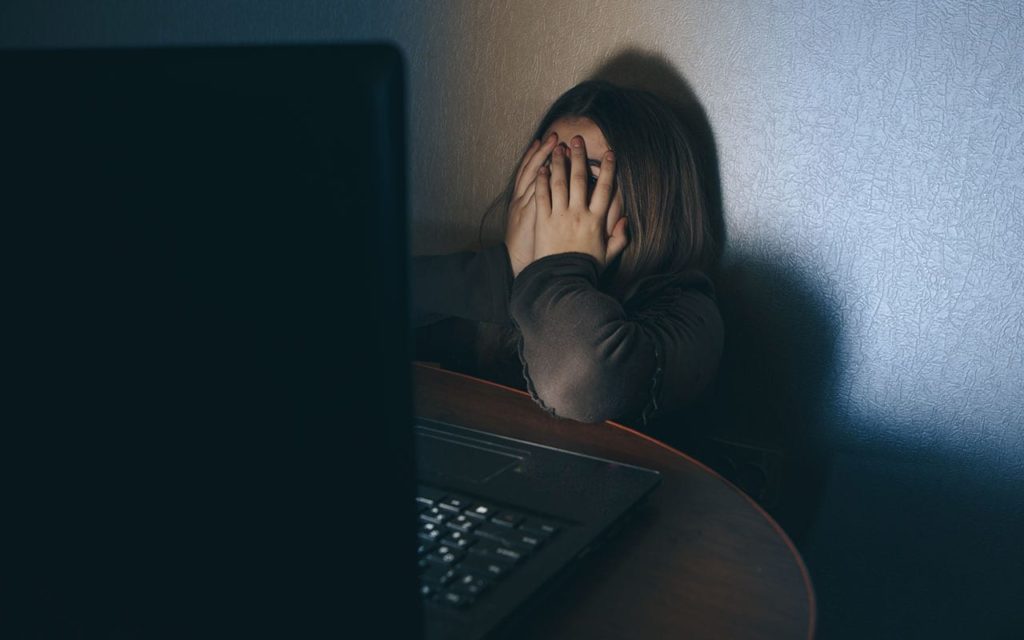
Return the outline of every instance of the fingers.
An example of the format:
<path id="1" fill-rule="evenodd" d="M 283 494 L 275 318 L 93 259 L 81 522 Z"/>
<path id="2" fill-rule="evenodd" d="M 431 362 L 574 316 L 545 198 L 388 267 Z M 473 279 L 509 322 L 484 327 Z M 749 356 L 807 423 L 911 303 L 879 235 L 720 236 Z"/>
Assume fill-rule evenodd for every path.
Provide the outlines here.
<path id="1" fill-rule="evenodd" d="M 529 146 L 523 156 L 519 167 L 518 168 L 516 176 L 516 186 L 520 184 L 522 177 L 530 160 L 535 153 L 539 143 L 538 140 L 534 139 Z"/>
<path id="2" fill-rule="evenodd" d="M 535 192 L 534 196 L 536 203 L 536 213 L 539 221 L 550 217 L 552 210 L 552 205 L 549 182 L 549 178 L 550 170 L 546 167 L 540 167 L 537 178 L 535 181 Z"/>
<path id="3" fill-rule="evenodd" d="M 523 200 L 528 201 L 533 197 L 536 189 L 536 180 L 530 182 L 522 197 Z"/>
<path id="4" fill-rule="evenodd" d="M 557 143 L 557 134 L 553 133 L 542 142 L 535 139 L 525 153 L 516 177 L 516 184 L 514 197 L 521 197 L 526 191 L 528 185 L 532 183 L 537 173 L 538 168 L 542 165 Z"/>
<path id="5" fill-rule="evenodd" d="M 609 238 L 613 235 L 613 231 L 620 218 L 622 217 L 622 210 L 623 206 L 621 193 L 617 193 L 614 184 L 612 190 L 612 200 L 605 221 L 606 225 L 607 237 Z"/>
<path id="6" fill-rule="evenodd" d="M 624 217 L 619 219 L 616 223 L 612 233 L 609 238 L 606 249 L 606 256 L 605 265 L 609 264 L 627 247 L 629 240 L 626 230 L 627 226 L 627 219 Z"/>
<path id="7" fill-rule="evenodd" d="M 535 199 L 536 199 L 535 188 L 531 183 L 531 188 L 523 197 L 521 201 L 522 203 L 519 216 L 519 224 L 533 227 L 535 223 L 537 213 Z"/>
<path id="8" fill-rule="evenodd" d="M 565 163 L 566 159 L 564 149 L 564 145 L 557 145 L 552 153 L 552 160 L 550 166 L 550 198 L 552 210 L 557 211 L 563 211 L 567 209 L 569 204 L 569 197 Z"/>
<path id="9" fill-rule="evenodd" d="M 588 192 L 587 185 L 587 176 L 589 172 L 584 142 L 582 137 L 577 135 L 571 139 L 571 168 L 569 198 L 568 203 L 571 208 L 586 208 Z"/>
<path id="10" fill-rule="evenodd" d="M 613 151 L 607 151 L 602 159 L 601 170 L 598 180 L 591 197 L 590 208 L 591 212 L 599 214 L 607 213 L 612 197 L 615 168 L 615 161 Z"/>

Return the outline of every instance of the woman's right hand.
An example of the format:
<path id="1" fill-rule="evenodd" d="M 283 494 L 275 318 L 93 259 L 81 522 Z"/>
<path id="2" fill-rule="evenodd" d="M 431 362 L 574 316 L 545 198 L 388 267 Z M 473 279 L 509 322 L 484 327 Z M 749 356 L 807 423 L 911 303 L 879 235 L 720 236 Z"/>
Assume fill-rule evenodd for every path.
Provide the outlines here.
<path id="1" fill-rule="evenodd" d="M 536 180 L 538 171 L 550 155 L 557 143 L 557 134 L 551 133 L 543 143 L 535 139 L 525 153 L 518 171 L 511 202 L 509 206 L 505 242 L 511 262 L 514 276 L 518 276 L 519 272 L 534 260 L 534 232 L 537 215 L 536 201 L 534 197 Z"/>

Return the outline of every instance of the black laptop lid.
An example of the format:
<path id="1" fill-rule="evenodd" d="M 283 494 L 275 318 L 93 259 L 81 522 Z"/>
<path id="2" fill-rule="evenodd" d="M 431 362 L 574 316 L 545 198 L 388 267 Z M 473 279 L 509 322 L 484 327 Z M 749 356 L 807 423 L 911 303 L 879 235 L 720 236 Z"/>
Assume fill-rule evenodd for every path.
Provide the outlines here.
<path id="1" fill-rule="evenodd" d="M 247 633 L 323 631 L 342 636 L 371 624 L 378 637 L 413 637 L 419 628 L 413 538 L 411 399 L 407 318 L 404 71 L 400 54 L 388 45 L 304 46 L 0 52 L 0 240 L 4 262 L 3 423 L 4 618 L 43 635 L 239 636 Z M 384 601 L 394 616 L 375 615 Z"/>

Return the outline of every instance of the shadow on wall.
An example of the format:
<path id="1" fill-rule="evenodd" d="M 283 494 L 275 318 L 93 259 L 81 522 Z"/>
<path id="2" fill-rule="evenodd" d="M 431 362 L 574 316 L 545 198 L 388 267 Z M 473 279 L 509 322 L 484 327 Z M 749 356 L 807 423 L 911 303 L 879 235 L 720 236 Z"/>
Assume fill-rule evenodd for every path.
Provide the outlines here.
<path id="1" fill-rule="evenodd" d="M 726 341 L 717 387 L 708 402 L 713 442 L 738 466 L 737 483 L 755 496 L 773 515 L 799 545 L 819 511 L 828 467 L 826 405 L 834 394 L 835 355 L 838 332 L 835 316 L 813 281 L 784 256 L 755 259 L 730 254 L 717 277 L 719 302 L 725 325 Z"/>
<path id="2" fill-rule="evenodd" d="M 816 431 L 825 425 L 822 408 L 832 392 L 831 385 L 838 328 L 827 302 L 814 294 L 821 290 L 811 278 L 794 266 L 801 263 L 783 255 L 753 257 L 728 253 L 717 149 L 709 120 L 692 88 L 667 59 L 640 50 L 626 50 L 594 72 L 591 77 L 627 87 L 647 90 L 666 100 L 691 132 L 696 149 L 712 225 L 722 260 L 714 273 L 726 334 L 726 344 L 717 385 L 704 404 L 680 419 L 700 426 L 680 430 L 679 421 L 659 427 L 653 435 L 698 457 L 746 491 L 770 511 L 798 544 L 818 511 L 827 466 L 823 435 Z"/>

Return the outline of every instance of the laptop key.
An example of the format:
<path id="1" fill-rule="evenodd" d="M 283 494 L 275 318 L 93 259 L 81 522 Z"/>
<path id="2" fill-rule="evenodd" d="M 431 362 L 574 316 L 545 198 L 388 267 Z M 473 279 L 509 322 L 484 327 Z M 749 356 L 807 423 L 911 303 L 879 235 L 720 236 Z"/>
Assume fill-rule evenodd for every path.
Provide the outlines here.
<path id="1" fill-rule="evenodd" d="M 510 540 L 512 543 L 528 547 L 532 549 L 536 549 L 540 547 L 546 539 L 546 536 L 539 536 L 535 534 L 527 533 L 520 531 L 514 531 Z"/>
<path id="2" fill-rule="evenodd" d="M 506 527 L 488 523 L 484 523 L 474 530 L 474 534 L 478 537 L 494 541 L 501 544 L 509 544 L 514 540 L 516 532 Z"/>
<path id="3" fill-rule="evenodd" d="M 468 554 L 479 557 L 484 557 L 490 559 L 502 559 L 496 555 L 496 549 L 503 545 L 500 543 L 492 540 L 484 539 L 479 539 L 476 545 L 467 550 Z"/>
<path id="4" fill-rule="evenodd" d="M 502 545 L 494 549 L 494 553 L 498 556 L 505 558 L 514 562 L 518 562 L 526 557 L 527 553 L 518 548 L 514 548 L 510 545 Z"/>
<path id="5" fill-rule="evenodd" d="M 524 516 L 508 511 L 503 511 L 498 513 L 491 518 L 491 522 L 503 526 L 512 528 L 517 526 L 524 520 Z"/>
<path id="6" fill-rule="evenodd" d="M 489 585 L 489 581 L 482 576 L 472 573 L 464 573 L 457 576 L 449 586 L 452 591 L 476 597 L 485 591 Z"/>
<path id="7" fill-rule="evenodd" d="M 426 561 L 435 564 L 450 566 L 459 561 L 465 553 L 442 545 L 433 552 L 428 554 L 425 558 Z"/>
<path id="8" fill-rule="evenodd" d="M 512 564 L 498 557 L 490 558 L 483 556 L 468 555 L 459 566 L 460 570 L 472 572 L 476 574 L 488 577 L 492 580 L 502 577 L 512 568 Z"/>
<path id="9" fill-rule="evenodd" d="M 427 542 L 431 542 L 435 541 L 441 537 L 442 530 L 436 524 L 427 522 L 423 524 L 418 532 L 418 536 L 421 541 Z"/>
<path id="10" fill-rule="evenodd" d="M 480 524 L 479 521 L 470 518 L 463 514 L 460 514 L 446 521 L 446 526 L 450 529 L 456 530 L 464 533 L 468 533 Z"/>
<path id="11" fill-rule="evenodd" d="M 529 550 L 521 547 L 507 544 L 501 544 L 488 540 L 483 541 L 472 547 L 468 551 L 469 555 L 480 557 L 490 561 L 499 561 L 509 565 L 517 563 L 528 555 Z"/>
<path id="12" fill-rule="evenodd" d="M 418 515 L 421 521 L 429 522 L 440 525 L 446 521 L 452 516 L 451 512 L 443 511 L 438 507 L 430 507 L 426 510 Z"/>
<path id="13" fill-rule="evenodd" d="M 555 534 L 559 531 L 558 525 L 535 517 L 531 517 L 520 523 L 518 528 L 523 531 L 545 539 Z"/>
<path id="14" fill-rule="evenodd" d="M 449 531 L 447 535 L 441 539 L 441 543 L 450 547 L 463 550 L 467 549 L 475 543 L 476 539 L 461 531 Z"/>
<path id="15" fill-rule="evenodd" d="M 436 586 L 445 586 L 455 579 L 456 575 L 456 571 L 448 567 L 441 565 L 436 565 L 431 567 L 421 574 L 420 579 L 421 585 L 426 584 Z"/>
<path id="16" fill-rule="evenodd" d="M 449 496 L 439 501 L 438 506 L 441 508 L 457 513 L 461 512 L 468 507 L 470 501 L 459 497 Z"/>
<path id="17" fill-rule="evenodd" d="M 458 608 L 462 608 L 467 606 L 473 602 L 473 597 L 467 594 L 451 591 L 447 591 L 440 594 L 437 600 L 438 602 Z"/>
<path id="18" fill-rule="evenodd" d="M 465 515 L 476 520 L 486 521 L 496 513 L 496 510 L 484 504 L 476 503 L 465 511 L 464 510 Z"/>

